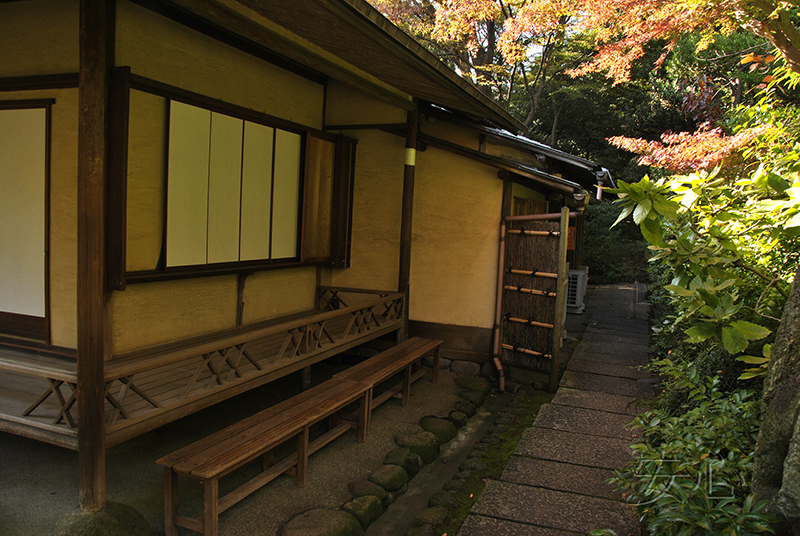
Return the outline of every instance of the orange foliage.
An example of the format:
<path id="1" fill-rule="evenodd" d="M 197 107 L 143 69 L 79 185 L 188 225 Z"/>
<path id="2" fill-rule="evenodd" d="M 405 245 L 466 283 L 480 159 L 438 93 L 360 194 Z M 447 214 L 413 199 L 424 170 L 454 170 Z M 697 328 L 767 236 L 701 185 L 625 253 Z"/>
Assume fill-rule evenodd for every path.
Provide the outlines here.
<path id="1" fill-rule="evenodd" d="M 738 153 L 753 142 L 755 138 L 766 131 L 769 126 L 746 129 L 733 136 L 726 136 L 720 128 L 712 128 L 706 122 L 695 133 L 663 133 L 661 142 L 619 136 L 608 139 L 609 143 L 626 150 L 642 155 L 638 161 L 640 165 L 658 167 L 674 173 L 688 173 L 700 169 L 710 169 L 720 164 L 727 158 Z"/>

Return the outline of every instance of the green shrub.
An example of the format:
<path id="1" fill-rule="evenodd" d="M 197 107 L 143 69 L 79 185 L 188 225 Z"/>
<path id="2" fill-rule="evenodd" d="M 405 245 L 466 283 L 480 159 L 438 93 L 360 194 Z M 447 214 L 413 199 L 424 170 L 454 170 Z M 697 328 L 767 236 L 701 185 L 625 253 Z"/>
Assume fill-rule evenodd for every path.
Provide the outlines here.
<path id="1" fill-rule="evenodd" d="M 754 391 L 742 389 L 728 393 L 721 391 L 718 376 L 702 377 L 692 366 L 664 360 L 657 362 L 662 374 L 669 376 L 672 385 L 687 392 L 689 396 L 681 414 L 675 415 L 660 408 L 638 415 L 633 423 L 641 432 L 639 443 L 632 445 L 637 459 L 610 479 L 624 493 L 626 501 L 635 505 L 643 526 L 650 534 L 662 536 L 741 535 L 773 532 L 768 523 L 772 520 L 762 512 L 765 502 L 756 504 L 749 488 L 752 474 L 752 457 L 759 429 L 758 409 L 759 404 Z M 609 531 L 596 531 L 591 534 L 614 534 Z"/>

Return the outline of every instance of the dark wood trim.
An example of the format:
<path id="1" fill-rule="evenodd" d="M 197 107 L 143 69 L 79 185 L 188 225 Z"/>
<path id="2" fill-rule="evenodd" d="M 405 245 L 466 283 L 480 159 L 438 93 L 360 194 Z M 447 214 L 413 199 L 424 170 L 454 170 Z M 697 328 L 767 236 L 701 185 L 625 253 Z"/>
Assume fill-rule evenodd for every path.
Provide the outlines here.
<path id="1" fill-rule="evenodd" d="M 277 259 L 279 260 L 249 261 L 167 268 L 160 270 L 139 271 L 126 273 L 127 284 L 184 279 L 265 271 L 312 266 L 320 264 L 330 264 L 326 262 L 302 262 L 296 259 Z"/>
<path id="2" fill-rule="evenodd" d="M 80 491 L 80 506 L 85 511 L 99 511 L 106 507 L 106 446 L 104 404 L 105 400 L 104 361 L 109 352 L 108 299 L 105 280 L 105 208 L 107 173 L 108 119 L 110 70 L 113 65 L 113 52 L 115 20 L 115 0 L 80 0 L 80 48 L 78 143 L 78 196 L 77 313 L 78 323 L 77 396 Z"/>
<path id="3" fill-rule="evenodd" d="M 0 110 L 34 109 L 37 108 L 47 108 L 55 103 L 55 99 L 27 99 L 25 100 L 8 100 L 0 101 Z"/>
<path id="4" fill-rule="evenodd" d="M 245 38 L 238 34 L 197 15 L 171 2 L 155 0 L 131 0 L 136 4 L 158 14 L 239 50 L 321 85 L 326 83 L 327 76 L 287 57 Z"/>
<path id="5" fill-rule="evenodd" d="M 56 101 L 52 100 L 45 105 L 46 120 L 45 155 L 45 185 L 44 213 L 45 232 L 43 248 L 44 248 L 44 272 L 45 328 L 44 339 L 45 343 L 50 344 L 51 340 L 50 283 L 50 260 L 51 219 L 50 215 L 51 185 L 51 154 L 52 132 L 52 105 Z"/>
<path id="6" fill-rule="evenodd" d="M 52 89 L 60 89 L 77 88 L 79 84 L 79 77 L 78 73 L 68 73 L 62 74 L 31 76 L 14 77 L 0 78 L 0 91 L 22 91 Z"/>
<path id="7" fill-rule="evenodd" d="M 334 268 L 349 268 L 351 256 L 353 204 L 355 171 L 355 161 L 357 140 L 340 135 L 337 137 L 334 166 L 334 185 L 332 209 L 331 248 L 331 263 Z"/>
<path id="8" fill-rule="evenodd" d="M 106 278 L 109 290 L 125 290 L 127 222 L 127 176 L 130 99 L 130 67 L 115 67 L 112 71 L 110 91 L 108 157 L 108 169 L 106 248 Z"/>
<path id="9" fill-rule="evenodd" d="M 16 336 L 40 340 L 46 340 L 46 317 L 38 317 L 34 316 L 0 311 L 0 323 L 3 333 Z"/>
<path id="10" fill-rule="evenodd" d="M 68 358 L 74 361 L 78 358 L 76 349 L 69 348 L 50 345 L 38 341 L 28 340 L 24 340 L 0 335 L 0 348 L 5 347 L 9 347 L 32 351 L 40 355 L 51 356 L 55 356 Z"/>
<path id="11" fill-rule="evenodd" d="M 407 301 L 410 278 L 413 203 L 415 174 L 416 149 L 419 126 L 419 115 L 418 110 L 408 112 L 406 134 L 404 176 L 401 221 L 400 252 L 398 283 L 398 291 L 405 293 Z"/>
<path id="12" fill-rule="evenodd" d="M 320 130 L 230 103 L 144 77 L 134 74 L 130 74 L 130 89 L 138 90 L 222 114 L 299 134 L 312 133 L 321 137 L 331 135 Z"/>
<path id="13" fill-rule="evenodd" d="M 441 348 L 441 357 L 449 359 L 485 363 L 491 359 L 492 339 L 492 328 L 466 326 L 409 320 L 410 336 L 417 337 L 441 339 L 445 341 Z"/>

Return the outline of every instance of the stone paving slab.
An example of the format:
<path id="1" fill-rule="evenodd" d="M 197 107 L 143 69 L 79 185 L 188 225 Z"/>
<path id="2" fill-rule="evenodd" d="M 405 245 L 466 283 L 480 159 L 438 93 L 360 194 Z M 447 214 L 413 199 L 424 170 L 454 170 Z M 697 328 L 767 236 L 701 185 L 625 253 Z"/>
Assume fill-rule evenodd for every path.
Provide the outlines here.
<path id="1" fill-rule="evenodd" d="M 579 465 L 609 469 L 620 469 L 634 458 L 629 446 L 630 440 L 592 436 L 576 433 L 544 428 L 532 427 L 524 431 L 514 453 L 519 455 Z"/>
<path id="2" fill-rule="evenodd" d="M 644 402 L 639 398 L 611 394 L 594 391 L 586 391 L 573 389 L 564 387 L 560 387 L 551 402 L 551 404 L 586 408 L 627 415 L 630 419 L 634 416 L 648 409 Z"/>
<path id="3" fill-rule="evenodd" d="M 652 378 L 650 373 L 637 367 L 625 364 L 614 363 L 598 359 L 577 359 L 571 358 L 568 363 L 567 370 L 571 370 L 577 372 L 581 372 L 632 379 L 633 380 L 648 379 Z"/>
<path id="4" fill-rule="evenodd" d="M 563 375 L 559 386 L 583 390 L 596 391 L 627 396 L 642 398 L 651 398 L 654 394 L 654 389 L 652 383 L 645 383 L 625 378 L 617 378 L 581 372 L 576 372 L 567 370 Z"/>
<path id="5" fill-rule="evenodd" d="M 547 404 L 542 406 L 533 424 L 534 427 L 565 431 L 594 436 L 621 439 L 630 442 L 633 438 L 633 432 L 627 429 L 627 425 L 631 421 L 630 416 L 576 407 Z"/>
<path id="6" fill-rule="evenodd" d="M 605 324 L 599 324 L 592 321 L 586 328 L 585 333 L 601 337 L 608 335 L 615 339 L 633 339 L 641 342 L 639 344 L 646 344 L 649 338 L 649 329 L 643 324 L 644 327 L 632 327 L 627 329 L 623 329 Z"/>
<path id="7" fill-rule="evenodd" d="M 550 489 L 558 491 L 568 492 L 620 501 L 622 500 L 622 492 L 614 491 L 614 487 L 605 481 L 613 475 L 612 470 L 567 464 L 553 461 L 517 456 L 511 456 L 501 477 L 501 481 Z"/>
<path id="8" fill-rule="evenodd" d="M 576 536 L 571 532 L 567 532 L 501 519 L 479 515 L 470 515 L 466 520 L 458 532 L 458 536 Z"/>
<path id="9" fill-rule="evenodd" d="M 649 356 L 647 347 L 636 345 L 627 345 L 593 344 L 589 344 L 582 342 L 575 349 L 570 359 L 581 360 L 587 360 L 634 366 L 638 366 L 647 364 L 649 360 Z"/>
<path id="10" fill-rule="evenodd" d="M 502 482 L 490 481 L 472 508 L 472 513 L 500 518 L 511 521 L 555 529 L 585 534 L 593 530 L 606 528 L 611 529 L 621 535 L 638 534 L 639 528 L 630 505 L 612 500 Z"/>

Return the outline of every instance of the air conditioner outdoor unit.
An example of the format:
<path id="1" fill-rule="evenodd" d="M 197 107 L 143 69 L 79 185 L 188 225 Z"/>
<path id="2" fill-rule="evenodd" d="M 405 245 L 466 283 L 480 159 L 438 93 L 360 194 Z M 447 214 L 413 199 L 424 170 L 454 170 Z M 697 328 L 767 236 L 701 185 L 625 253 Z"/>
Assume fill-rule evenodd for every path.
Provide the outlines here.
<path id="1" fill-rule="evenodd" d="M 568 270 L 567 293 L 567 311 L 572 314 L 582 314 L 585 308 L 584 299 L 587 283 L 587 271 L 583 270 Z"/>

